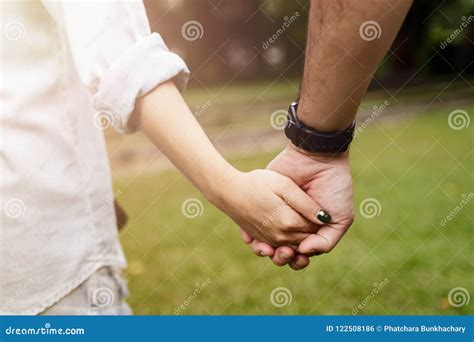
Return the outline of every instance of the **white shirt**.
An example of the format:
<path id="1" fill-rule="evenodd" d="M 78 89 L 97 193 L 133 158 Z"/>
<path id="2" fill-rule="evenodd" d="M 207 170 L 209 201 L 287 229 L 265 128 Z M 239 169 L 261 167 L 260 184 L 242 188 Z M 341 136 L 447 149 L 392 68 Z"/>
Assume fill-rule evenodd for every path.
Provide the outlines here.
<path id="1" fill-rule="evenodd" d="M 109 168 L 102 127 L 112 125 L 121 132 L 134 131 L 128 123 L 137 97 L 142 96 L 164 81 L 175 78 L 178 85 L 184 85 L 189 71 L 181 58 L 168 50 L 160 36 L 151 32 L 142 2 L 60 2 L 14 1 L 1 3 L 1 60 L 0 115 L 1 125 L 0 148 L 0 208 L 1 212 L 0 251 L 0 314 L 37 314 L 60 300 L 103 266 L 125 267 L 125 259 L 119 244 L 113 204 L 113 197 L 120 197 L 121 191 L 112 192 Z"/>

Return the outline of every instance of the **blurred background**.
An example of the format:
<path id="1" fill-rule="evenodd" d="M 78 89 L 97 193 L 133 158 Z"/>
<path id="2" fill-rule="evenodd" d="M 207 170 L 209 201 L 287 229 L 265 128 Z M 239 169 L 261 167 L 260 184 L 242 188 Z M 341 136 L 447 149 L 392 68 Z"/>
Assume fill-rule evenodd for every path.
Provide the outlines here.
<path id="1" fill-rule="evenodd" d="M 106 134 L 116 193 L 130 220 L 120 236 L 130 264 L 127 273 L 131 294 L 128 300 L 137 314 L 473 314 L 470 296 L 473 292 L 472 267 L 473 132 L 470 119 L 474 110 L 474 0 L 435 1 L 416 0 L 397 38 L 376 74 L 358 115 L 358 129 L 351 153 L 355 196 L 356 222 L 336 249 L 329 254 L 314 258 L 309 268 L 298 272 L 274 266 L 269 260 L 255 257 L 248 246 L 242 244 L 237 227 L 226 217 L 208 203 L 141 134 L 121 135 L 107 129 Z M 297 97 L 304 61 L 309 1 L 256 0 L 154 0 L 145 2 L 152 30 L 160 33 L 171 50 L 182 56 L 190 68 L 191 76 L 184 96 L 190 107 L 220 152 L 240 170 L 263 168 L 286 144 L 282 129 L 288 104 Z"/>
<path id="2" fill-rule="evenodd" d="M 305 57 L 301 54 L 305 46 L 309 0 L 292 1 L 284 0 L 177 0 L 161 1 L 145 1 L 152 29 L 162 35 L 170 48 L 178 53 L 185 59 L 193 73 L 190 86 L 207 86 L 219 84 L 265 80 L 273 81 L 280 78 L 300 77 Z M 416 0 L 389 54 L 377 73 L 377 78 L 380 83 L 374 82 L 373 87 L 390 86 L 394 87 L 403 85 L 407 82 L 414 84 L 429 82 L 447 75 L 460 72 L 473 73 L 474 67 L 467 69 L 474 56 L 472 45 L 474 38 L 474 27 L 463 27 L 462 22 L 471 23 L 469 16 L 474 14 L 474 2 L 470 0 L 448 0 L 442 1 Z M 183 24 L 191 20 L 198 22 L 202 27 L 188 32 L 189 36 L 187 40 L 182 37 Z M 441 44 L 458 29 L 462 30 L 450 44 Z M 426 62 L 423 71 L 413 78 L 413 73 Z M 267 42 L 276 32 L 279 37 L 273 43 Z M 278 29 L 284 29 L 282 34 L 277 33 Z M 285 21 L 290 25 L 284 26 Z"/>

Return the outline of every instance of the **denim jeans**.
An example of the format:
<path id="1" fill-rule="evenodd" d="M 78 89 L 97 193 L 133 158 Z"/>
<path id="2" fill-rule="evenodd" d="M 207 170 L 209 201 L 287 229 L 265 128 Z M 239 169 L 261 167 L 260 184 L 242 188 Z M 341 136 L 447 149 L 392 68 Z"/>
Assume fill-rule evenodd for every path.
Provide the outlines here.
<path id="1" fill-rule="evenodd" d="M 68 295 L 57 303 L 40 314 L 41 315 L 130 315 L 133 313 L 125 300 L 128 294 L 127 284 L 120 270 L 112 267 L 103 267 L 96 272 L 82 284 Z"/>

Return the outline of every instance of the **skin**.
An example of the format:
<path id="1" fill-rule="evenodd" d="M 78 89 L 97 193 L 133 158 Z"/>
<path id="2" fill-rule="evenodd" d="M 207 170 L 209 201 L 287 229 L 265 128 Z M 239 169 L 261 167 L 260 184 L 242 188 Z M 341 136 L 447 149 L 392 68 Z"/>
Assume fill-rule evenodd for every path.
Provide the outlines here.
<path id="1" fill-rule="evenodd" d="M 314 215 L 320 206 L 293 181 L 280 173 L 270 170 L 257 170 L 249 172 L 240 172 L 230 165 L 216 150 L 185 103 L 174 83 L 170 81 L 160 85 L 145 96 L 137 100 L 133 119 L 142 131 L 205 196 L 208 200 L 234 220 L 246 233 L 271 246 L 282 246 L 301 242 L 316 231 L 317 225 L 322 224 Z"/>
<path id="2" fill-rule="evenodd" d="M 289 263 L 291 268 L 298 269 L 306 267 L 309 263 L 309 256 L 330 252 L 336 245 L 351 225 L 354 218 L 354 214 L 352 194 L 352 180 L 349 165 L 348 153 L 343 154 L 334 159 L 324 155 L 317 155 L 305 153 L 290 143 L 268 166 L 268 169 L 287 175 L 311 197 L 315 199 L 320 205 L 332 215 L 331 222 L 325 225 L 314 226 L 317 230 L 298 245 L 291 244 L 287 246 L 280 247 L 276 250 L 269 245 L 254 239 L 250 235 L 244 236 L 244 242 L 251 243 L 255 254 L 261 256 L 271 256 L 273 261 L 277 265 L 282 266 Z"/>
<path id="3" fill-rule="evenodd" d="M 212 203 L 232 218 L 240 227 L 244 241 L 252 244 L 257 255 L 269 255 L 276 265 L 290 264 L 294 269 L 301 269 L 309 264 L 308 256 L 330 252 L 350 226 L 354 217 L 352 203 L 352 185 L 347 154 L 332 156 L 321 154 L 309 154 L 290 144 L 274 160 L 266 170 L 257 170 L 247 173 L 238 171 L 222 158 L 202 130 L 176 88 L 171 81 L 160 85 L 142 98 L 137 99 L 133 119 L 144 133 L 206 197 Z M 308 34 L 307 54 L 298 117 L 308 126 L 328 131 L 346 128 L 353 119 L 375 69 L 392 42 L 410 5 L 409 0 L 369 0 L 365 1 L 327 0 L 312 0 Z M 382 28 L 383 33 L 380 38 L 370 43 L 360 39 L 358 33 L 360 24 L 368 20 L 376 20 Z M 331 222 L 325 225 L 314 216 L 320 208 L 326 209 L 332 216 Z M 334 56 L 340 57 L 335 63 Z"/>
<path id="4" fill-rule="evenodd" d="M 344 130 L 354 121 L 358 108 L 376 69 L 390 47 L 411 5 L 412 0 L 369 0 L 365 1 L 333 0 L 312 0 L 309 17 L 308 35 L 304 73 L 297 116 L 306 126 L 322 131 Z M 270 256 L 275 264 L 281 266 L 288 264 L 294 269 L 302 269 L 309 264 L 309 256 L 331 251 L 351 225 L 354 218 L 352 198 L 352 183 L 349 165 L 349 153 L 330 155 L 308 153 L 289 143 L 287 147 L 269 164 L 267 168 L 289 177 L 333 217 L 329 224 L 320 226 L 316 233 L 309 236 L 297 246 L 294 242 L 276 249 L 243 232 L 242 236 L 245 243 L 251 243 L 255 254 L 261 256 Z M 362 39 L 359 30 L 363 23 L 374 20 L 380 27 L 380 38 L 368 41 Z"/>
<path id="5" fill-rule="evenodd" d="M 301 88 L 298 118 L 307 125 L 322 131 L 331 131 L 345 129 L 353 122 L 362 99 L 365 95 L 368 87 L 378 66 L 387 53 L 395 38 L 411 5 L 412 0 L 367 0 L 363 1 L 351 0 L 312 0 L 310 10 L 304 74 Z M 360 29 L 366 27 L 376 27 L 369 22 L 375 22 L 381 29 L 374 28 L 380 34 L 379 38 L 367 41 L 361 37 L 371 37 L 370 33 L 360 33 Z"/>

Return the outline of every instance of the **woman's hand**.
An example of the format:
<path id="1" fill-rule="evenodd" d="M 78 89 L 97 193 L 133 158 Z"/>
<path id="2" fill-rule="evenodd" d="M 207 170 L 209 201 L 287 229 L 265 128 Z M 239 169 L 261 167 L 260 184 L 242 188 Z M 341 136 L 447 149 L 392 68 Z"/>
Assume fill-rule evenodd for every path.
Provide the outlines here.
<path id="1" fill-rule="evenodd" d="M 299 245 L 297 250 L 286 247 L 280 247 L 276 250 L 267 244 L 251 238 L 243 232 L 242 235 L 245 243 L 251 243 L 256 254 L 262 256 L 271 256 L 275 264 L 282 266 L 290 261 L 291 268 L 300 269 L 306 267 L 309 263 L 308 257 L 315 254 L 326 253 L 333 249 L 351 225 L 354 218 L 354 213 L 352 195 L 352 180 L 349 165 L 348 153 L 335 156 L 330 156 L 323 154 L 309 154 L 290 144 L 268 165 L 268 169 L 275 171 L 290 178 L 308 194 L 311 198 L 319 203 L 331 216 L 331 221 L 318 229 L 316 234 L 312 234 Z"/>
<path id="2" fill-rule="evenodd" d="M 244 231 L 257 240 L 262 241 L 272 246 L 296 246 L 311 234 L 316 232 L 316 224 L 322 224 L 315 216 L 316 212 L 320 209 L 319 205 L 290 179 L 276 172 L 268 170 L 256 170 L 247 173 L 237 172 L 227 181 L 227 185 L 218 192 L 217 196 L 209 196 L 210 201 L 232 218 Z"/>

